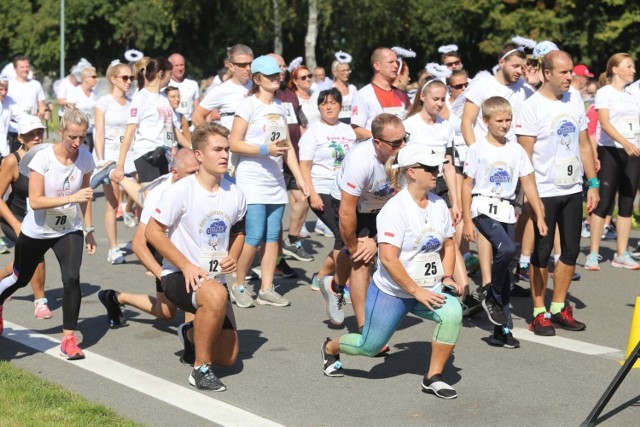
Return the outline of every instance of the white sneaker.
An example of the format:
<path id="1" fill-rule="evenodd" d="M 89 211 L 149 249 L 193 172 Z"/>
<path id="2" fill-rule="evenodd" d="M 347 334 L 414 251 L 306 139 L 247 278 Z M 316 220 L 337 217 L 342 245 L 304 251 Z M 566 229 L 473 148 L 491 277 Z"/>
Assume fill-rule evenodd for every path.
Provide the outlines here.
<path id="1" fill-rule="evenodd" d="M 124 222 L 127 227 L 132 228 L 136 227 L 138 223 L 138 218 L 131 212 L 126 212 L 124 216 Z"/>
<path id="2" fill-rule="evenodd" d="M 112 264 L 121 264 L 125 262 L 124 253 L 120 251 L 118 247 L 109 250 L 107 258 L 107 261 L 111 263 Z"/>
<path id="3" fill-rule="evenodd" d="M 317 220 L 314 231 L 318 234 L 323 235 L 327 237 L 333 238 L 334 234 L 327 225 L 320 220 Z"/>
<path id="4" fill-rule="evenodd" d="M 304 223 L 299 234 L 298 238 L 308 238 L 310 237 L 310 233 L 306 227 L 306 223 L 305 225 Z"/>

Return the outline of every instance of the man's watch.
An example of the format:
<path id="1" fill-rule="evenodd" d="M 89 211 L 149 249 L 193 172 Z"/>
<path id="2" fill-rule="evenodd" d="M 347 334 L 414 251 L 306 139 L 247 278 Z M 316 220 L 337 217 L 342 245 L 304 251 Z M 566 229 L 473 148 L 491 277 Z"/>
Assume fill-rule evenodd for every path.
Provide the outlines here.
<path id="1" fill-rule="evenodd" d="M 86 235 L 95 231 L 95 227 L 93 226 L 89 226 L 91 227 L 85 227 L 83 230 L 84 234 Z"/>

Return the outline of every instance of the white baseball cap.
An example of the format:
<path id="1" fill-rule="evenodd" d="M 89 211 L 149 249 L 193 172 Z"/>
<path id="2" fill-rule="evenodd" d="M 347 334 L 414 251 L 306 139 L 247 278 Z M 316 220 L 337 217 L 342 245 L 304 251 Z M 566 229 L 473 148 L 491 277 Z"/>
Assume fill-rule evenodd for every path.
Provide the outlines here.
<path id="1" fill-rule="evenodd" d="M 413 143 L 405 146 L 398 152 L 397 159 L 397 163 L 391 167 L 395 169 L 405 167 L 410 167 L 419 164 L 427 166 L 440 166 L 448 162 L 443 153 L 439 153 L 427 146 L 421 144 Z"/>
<path id="2" fill-rule="evenodd" d="M 39 118 L 35 116 L 31 115 L 27 115 L 20 119 L 18 126 L 18 133 L 22 135 L 26 134 L 35 129 L 44 129 L 45 127 Z"/>

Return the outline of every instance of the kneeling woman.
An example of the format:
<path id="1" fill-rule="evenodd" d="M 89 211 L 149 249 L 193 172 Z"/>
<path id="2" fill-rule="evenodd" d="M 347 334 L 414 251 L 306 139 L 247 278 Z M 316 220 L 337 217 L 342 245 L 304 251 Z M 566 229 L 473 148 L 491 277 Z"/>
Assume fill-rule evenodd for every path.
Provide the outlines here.
<path id="1" fill-rule="evenodd" d="M 439 397 L 449 399 L 457 397 L 457 392 L 441 379 L 441 375 L 458 339 L 462 317 L 462 309 L 455 296 L 446 294 L 443 290 L 460 295 L 463 289 L 452 278 L 455 259 L 454 244 L 452 238 L 455 232 L 446 204 L 441 198 L 430 193 L 435 187 L 439 171 L 445 161 L 443 156 L 431 153 L 415 143 L 401 149 L 393 165 L 388 165 L 388 171 L 398 192 L 383 208 L 377 216 L 378 238 L 378 268 L 374 274 L 366 299 L 365 322 L 362 334 L 348 334 L 333 340 L 327 340 L 322 347 L 325 376 L 343 376 L 339 353 L 374 357 L 388 341 L 406 315 L 410 312 L 420 317 L 437 322 L 433 336 L 430 366 L 421 384 L 424 390 Z"/>

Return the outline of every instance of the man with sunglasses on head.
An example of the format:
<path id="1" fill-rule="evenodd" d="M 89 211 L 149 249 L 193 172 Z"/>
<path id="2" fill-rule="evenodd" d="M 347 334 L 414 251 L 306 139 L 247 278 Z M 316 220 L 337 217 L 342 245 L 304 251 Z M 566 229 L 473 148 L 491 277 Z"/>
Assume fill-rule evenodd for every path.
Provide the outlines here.
<path id="1" fill-rule="evenodd" d="M 396 53 L 391 49 L 384 47 L 376 48 L 371 56 L 371 63 L 374 73 L 371 83 L 359 90 L 353 100 L 351 124 L 359 141 L 373 137 L 371 130 L 373 120 L 381 113 L 386 113 L 394 115 L 402 120 L 407 114 L 411 107 L 411 102 L 406 92 L 396 88 L 392 85 L 398 74 L 399 68 L 399 63 Z"/>
<path id="2" fill-rule="evenodd" d="M 336 236 L 337 240 L 341 238 L 344 245 L 337 258 L 335 276 L 325 276 L 320 288 L 326 303 L 326 310 L 331 322 L 337 325 L 343 324 L 344 318 L 343 306 L 345 285 L 349 280 L 351 298 L 359 330 L 363 327 L 365 320 L 365 301 L 370 278 L 370 267 L 377 251 L 376 238 L 377 233 L 376 216 L 385 204 L 395 193 L 384 166 L 390 157 L 396 154 L 406 143 L 408 137 L 401 119 L 390 113 L 381 113 L 371 123 L 372 139 L 357 144 L 349 151 L 331 188 L 332 208 L 339 224 L 340 236 Z"/>
<path id="3" fill-rule="evenodd" d="M 199 86 L 196 81 L 185 77 L 186 72 L 185 59 L 180 53 L 173 53 L 168 57 L 168 61 L 173 65 L 169 86 L 178 88 L 180 95 L 180 103 L 177 112 L 183 115 L 191 127 L 193 111 L 199 106 Z"/>
<path id="4" fill-rule="evenodd" d="M 207 92 L 205 96 L 195 110 L 193 114 L 193 125 L 200 125 L 206 122 L 209 115 L 213 110 L 217 110 L 220 114 L 214 114 L 215 121 L 217 121 L 228 129 L 231 129 L 236 109 L 242 100 L 247 94 L 252 85 L 250 67 L 254 57 L 253 52 L 250 47 L 242 44 L 237 44 L 228 49 L 228 56 L 229 66 L 232 73 L 232 77 L 222 84 L 213 88 Z"/>

